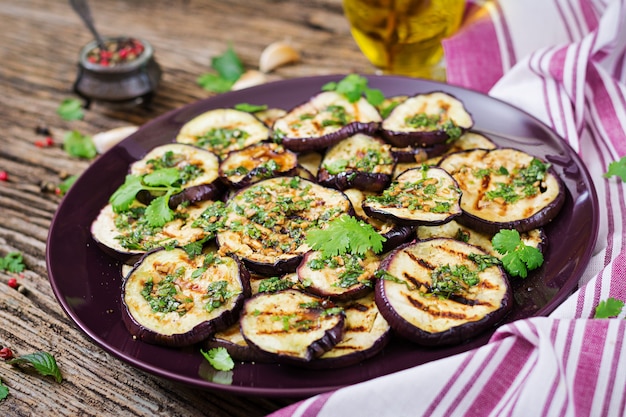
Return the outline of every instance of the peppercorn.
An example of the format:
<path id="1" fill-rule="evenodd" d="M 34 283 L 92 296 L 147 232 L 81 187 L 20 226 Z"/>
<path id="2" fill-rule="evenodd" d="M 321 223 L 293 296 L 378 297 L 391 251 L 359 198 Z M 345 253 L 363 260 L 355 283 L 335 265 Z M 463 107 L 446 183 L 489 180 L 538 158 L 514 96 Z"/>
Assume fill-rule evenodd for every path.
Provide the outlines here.
<path id="1" fill-rule="evenodd" d="M 8 286 L 15 289 L 18 287 L 17 279 L 15 278 L 10 278 L 7 283 Z"/>
<path id="2" fill-rule="evenodd" d="M 8 173 L 6 171 L 0 170 L 0 181 L 8 181 Z"/>
<path id="3" fill-rule="evenodd" d="M 13 358 L 14 357 L 13 353 L 10 348 L 6 347 L 2 347 L 4 348 L 0 349 L 0 358 L 4 359 L 5 360 L 9 360 Z"/>
<path id="4" fill-rule="evenodd" d="M 51 133 L 47 126 L 38 125 L 35 130 L 36 134 L 44 136 L 51 136 Z"/>

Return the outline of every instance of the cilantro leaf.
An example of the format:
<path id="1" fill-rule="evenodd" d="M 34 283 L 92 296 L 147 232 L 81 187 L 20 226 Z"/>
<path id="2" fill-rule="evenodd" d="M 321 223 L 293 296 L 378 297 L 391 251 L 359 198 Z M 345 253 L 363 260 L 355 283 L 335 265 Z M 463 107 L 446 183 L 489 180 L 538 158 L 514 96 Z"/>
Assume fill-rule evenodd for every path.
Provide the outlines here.
<path id="1" fill-rule="evenodd" d="M 27 364 L 33 366 L 42 376 L 53 376 L 57 382 L 61 383 L 63 379 L 55 359 L 52 355 L 46 352 L 35 352 L 35 353 L 24 355 L 7 361 L 7 363 L 15 365 Z"/>
<path id="2" fill-rule="evenodd" d="M 118 213 L 128 210 L 128 209 L 135 199 L 138 192 L 144 189 L 141 176 L 135 175 L 127 175 L 125 181 L 111 196 L 109 200 L 114 211 Z"/>
<path id="3" fill-rule="evenodd" d="M 500 230 L 492 239 L 492 244 L 495 250 L 504 256 L 501 259 L 504 269 L 512 276 L 518 276 L 522 278 L 526 278 L 529 270 L 535 269 L 541 266 L 544 260 L 543 255 L 536 247 L 526 245 L 521 239 L 519 232 L 516 230 Z"/>
<path id="4" fill-rule="evenodd" d="M 84 117 L 84 113 L 82 104 L 79 100 L 72 98 L 68 98 L 63 100 L 57 109 L 57 114 L 63 119 L 67 121 L 75 120 L 79 120 Z"/>
<path id="5" fill-rule="evenodd" d="M 22 272 L 25 268 L 23 261 L 23 257 L 21 253 L 17 252 L 11 252 L 4 257 L 0 257 L 0 270 L 9 272 L 14 273 L 18 273 Z"/>
<path id="6" fill-rule="evenodd" d="M 0 381 L 0 401 L 4 400 L 8 395 L 9 394 L 9 390 L 8 387 L 3 384 L 1 380 Z"/>
<path id="7" fill-rule="evenodd" d="M 611 297 L 606 300 L 601 301 L 596 308 L 594 318 L 609 318 L 618 316 L 620 314 L 626 303 L 623 301 Z"/>
<path id="8" fill-rule="evenodd" d="M 234 83 L 223 78 L 216 74 L 210 73 L 206 73 L 197 78 L 197 83 L 204 89 L 212 92 L 219 93 L 229 92 L 231 88 Z"/>
<path id="9" fill-rule="evenodd" d="M 164 186 L 168 186 L 176 182 L 179 178 L 179 170 L 176 168 L 161 168 L 147 174 L 143 178 L 143 183 L 149 186 L 155 187 Z"/>
<path id="10" fill-rule="evenodd" d="M 154 227 L 161 227 L 174 218 L 174 213 L 169 207 L 169 194 L 158 197 L 151 201 L 151 202 L 145 210 L 145 214 L 149 224 Z"/>
<path id="11" fill-rule="evenodd" d="M 239 79 L 244 72 L 244 66 L 232 47 L 230 47 L 221 55 L 213 57 L 211 61 L 211 66 L 218 74 L 210 73 L 204 74 L 199 77 L 197 81 L 200 86 L 209 91 L 219 93 L 229 91 L 234 83 Z"/>
<path id="12" fill-rule="evenodd" d="M 369 103 L 375 106 L 381 105 L 385 98 L 383 93 L 379 90 L 368 87 L 368 79 L 357 74 L 349 74 L 338 82 L 330 82 L 321 87 L 323 91 L 335 91 L 343 95 L 351 102 L 356 102 L 364 95 Z"/>
<path id="13" fill-rule="evenodd" d="M 604 175 L 605 179 L 614 176 L 620 177 L 623 182 L 626 182 L 626 155 L 618 161 L 614 161 L 609 164 L 607 172 Z"/>
<path id="14" fill-rule="evenodd" d="M 64 180 L 60 183 L 58 184 L 57 188 L 60 195 L 65 195 L 78 178 L 78 176 L 76 175 L 71 175 Z"/>
<path id="15" fill-rule="evenodd" d="M 314 249 L 322 252 L 322 256 L 329 257 L 347 253 L 363 255 L 370 249 L 376 253 L 382 252 L 382 244 L 386 239 L 375 231 L 373 227 L 365 222 L 348 215 L 343 215 L 330 221 L 325 229 L 311 229 L 307 235 L 306 243 Z"/>
<path id="16" fill-rule="evenodd" d="M 205 351 L 201 349 L 200 352 L 209 363 L 216 369 L 220 371 L 231 371 L 234 367 L 234 362 L 226 349 L 222 347 L 213 348 L 205 352 Z"/>
<path id="17" fill-rule="evenodd" d="M 500 230 L 497 234 L 493 236 L 492 241 L 494 247 L 500 254 L 504 254 L 515 251 L 521 240 L 518 230 Z"/>
<path id="18" fill-rule="evenodd" d="M 90 136 L 84 135 L 77 131 L 71 131 L 64 134 L 63 145 L 64 151 L 70 155 L 70 156 L 87 159 L 93 159 L 97 155 L 97 151 L 92 139 Z"/>

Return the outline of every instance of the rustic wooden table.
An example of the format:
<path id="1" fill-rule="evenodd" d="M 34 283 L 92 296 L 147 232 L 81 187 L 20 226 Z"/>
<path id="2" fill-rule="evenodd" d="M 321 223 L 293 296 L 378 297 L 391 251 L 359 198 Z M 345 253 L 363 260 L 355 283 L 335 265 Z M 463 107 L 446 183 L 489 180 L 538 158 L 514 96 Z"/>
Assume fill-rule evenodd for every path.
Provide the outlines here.
<path id="1" fill-rule="evenodd" d="M 300 62 L 271 71 L 270 80 L 316 75 L 373 71 L 354 43 L 342 14 L 341 0 L 113 0 L 91 3 L 91 9 L 99 31 L 108 36 L 129 35 L 147 39 L 154 47 L 164 74 L 151 107 L 116 108 L 96 102 L 87 110 L 82 120 L 64 121 L 56 111 L 65 98 L 77 98 L 72 88 L 77 72 L 78 52 L 92 38 L 66 0 L 0 0 L 0 179 L 0 257 L 16 251 L 23 255 L 25 270 L 21 275 L 0 271 L 0 347 L 9 347 L 18 355 L 47 350 L 56 358 L 64 378 L 62 383 L 18 369 L 0 361 L 0 381 L 10 392 L 0 403 L 0 415 L 5 416 L 132 416 L 247 416 L 264 415 L 290 403 L 293 399 L 244 398 L 196 389 L 154 376 L 134 368 L 110 355 L 92 342 L 65 314 L 55 298 L 48 279 L 45 255 L 48 230 L 61 197 L 52 191 L 67 175 L 80 175 L 92 161 L 69 156 L 60 146 L 64 134 L 72 129 L 90 135 L 128 124 L 141 125 L 164 113 L 212 95 L 197 84 L 197 78 L 210 70 L 211 58 L 222 53 L 231 45 L 248 69 L 258 68 L 260 54 L 267 45 L 288 38 L 300 52 Z M 54 141 L 53 146 L 41 146 L 46 137 L 37 132 L 38 127 L 48 129 Z M 18 291 L 7 284 L 15 277 L 22 290 Z"/>

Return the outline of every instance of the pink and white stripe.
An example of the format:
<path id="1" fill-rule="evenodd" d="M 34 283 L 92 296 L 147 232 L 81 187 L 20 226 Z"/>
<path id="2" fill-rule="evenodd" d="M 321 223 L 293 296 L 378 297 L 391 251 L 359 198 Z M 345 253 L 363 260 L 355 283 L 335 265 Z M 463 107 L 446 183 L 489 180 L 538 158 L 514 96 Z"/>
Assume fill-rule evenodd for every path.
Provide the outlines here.
<path id="1" fill-rule="evenodd" d="M 273 417 L 377 416 L 626 416 L 626 321 L 622 319 L 592 319 L 598 301 L 611 297 L 626 300 L 626 186 L 619 179 L 602 177 L 610 163 L 626 155 L 626 0 L 500 0 L 496 3 L 473 0 L 468 6 L 467 20 L 472 23 L 445 43 L 449 82 L 489 94 L 519 107 L 548 124 L 580 155 L 592 176 L 599 200 L 600 231 L 591 260 L 579 284 L 580 288 L 548 317 L 537 317 L 519 321 L 500 327 L 487 344 L 477 349 L 305 400 L 275 412 Z"/>

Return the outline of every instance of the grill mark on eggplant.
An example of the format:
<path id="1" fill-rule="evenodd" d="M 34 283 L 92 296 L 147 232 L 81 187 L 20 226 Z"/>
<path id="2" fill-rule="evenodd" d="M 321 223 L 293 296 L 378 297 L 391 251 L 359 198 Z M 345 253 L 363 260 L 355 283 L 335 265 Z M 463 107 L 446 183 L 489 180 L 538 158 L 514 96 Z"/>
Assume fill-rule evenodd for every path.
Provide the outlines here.
<path id="1" fill-rule="evenodd" d="M 454 312 L 446 310 L 431 309 L 429 305 L 414 297 L 407 293 L 406 298 L 409 303 L 416 308 L 421 310 L 429 315 L 434 318 L 449 318 L 457 320 L 472 320 L 474 316 L 461 313 L 463 312 Z"/>

